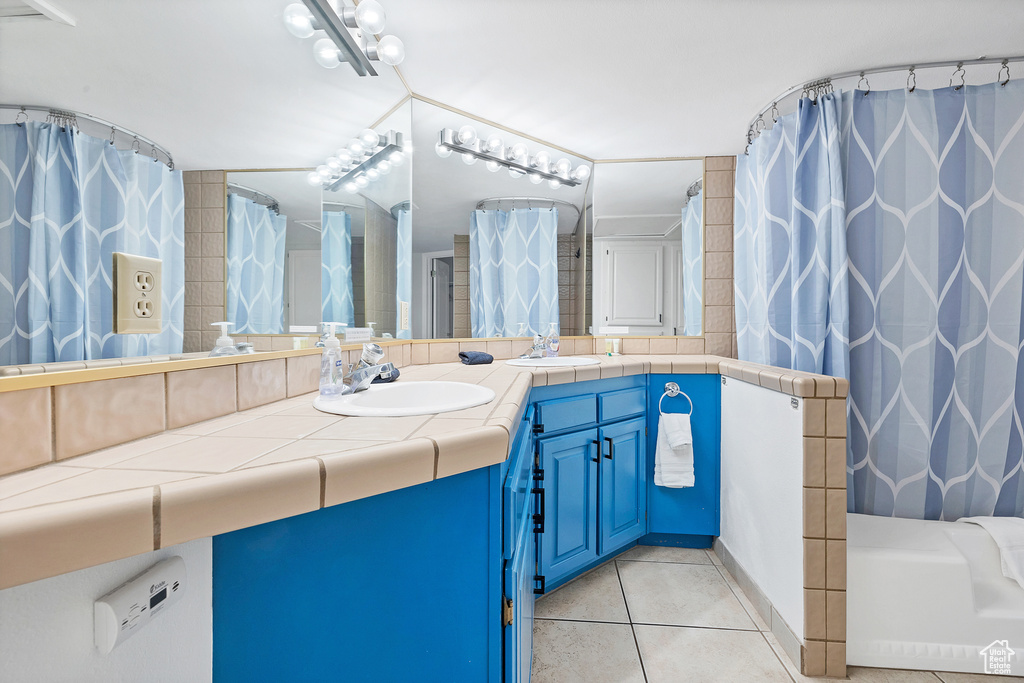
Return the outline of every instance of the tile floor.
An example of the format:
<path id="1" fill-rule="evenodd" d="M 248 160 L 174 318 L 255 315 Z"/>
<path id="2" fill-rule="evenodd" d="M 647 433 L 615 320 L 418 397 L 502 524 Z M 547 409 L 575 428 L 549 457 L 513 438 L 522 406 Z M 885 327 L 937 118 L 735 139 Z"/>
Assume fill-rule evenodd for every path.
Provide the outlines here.
<path id="1" fill-rule="evenodd" d="M 786 683 L 821 680 L 805 678 L 794 667 L 771 632 L 714 553 L 706 550 L 638 546 L 537 600 L 535 605 L 533 683 L 746 683 Z M 849 680 L 865 683 L 967 683 L 1024 682 L 1024 678 L 849 667 Z"/>

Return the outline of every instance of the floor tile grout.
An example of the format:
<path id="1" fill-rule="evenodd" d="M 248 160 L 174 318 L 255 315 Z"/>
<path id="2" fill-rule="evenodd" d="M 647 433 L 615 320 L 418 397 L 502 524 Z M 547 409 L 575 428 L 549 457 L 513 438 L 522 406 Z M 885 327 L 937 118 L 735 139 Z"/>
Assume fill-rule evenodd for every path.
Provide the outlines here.
<path id="1" fill-rule="evenodd" d="M 627 618 L 630 623 L 630 627 L 636 650 L 639 663 L 640 661 L 641 670 L 645 683 L 649 683 L 646 672 L 635 629 L 629 608 L 628 602 L 622 582 L 617 560 L 612 560 L 615 566 L 616 576 L 622 595 L 627 614 Z"/>

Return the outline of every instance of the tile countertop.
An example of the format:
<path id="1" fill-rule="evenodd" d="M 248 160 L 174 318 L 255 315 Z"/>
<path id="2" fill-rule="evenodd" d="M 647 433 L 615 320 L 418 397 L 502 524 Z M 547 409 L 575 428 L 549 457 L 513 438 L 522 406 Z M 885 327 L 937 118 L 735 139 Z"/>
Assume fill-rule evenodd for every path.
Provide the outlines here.
<path id="1" fill-rule="evenodd" d="M 215 535 L 426 482 L 505 461 L 511 434 L 523 413 L 531 387 L 650 373 L 722 374 L 796 396 L 845 397 L 846 381 L 784 370 L 712 356 L 678 355 L 598 357 L 600 365 L 542 369 L 508 366 L 503 360 L 479 367 L 450 363 L 402 367 L 403 381 L 446 380 L 474 383 L 493 388 L 497 399 L 484 406 L 435 415 L 407 417 L 358 418 L 329 415 L 312 408 L 313 393 L 262 406 L 0 478 L 0 589 L 201 538 Z"/>

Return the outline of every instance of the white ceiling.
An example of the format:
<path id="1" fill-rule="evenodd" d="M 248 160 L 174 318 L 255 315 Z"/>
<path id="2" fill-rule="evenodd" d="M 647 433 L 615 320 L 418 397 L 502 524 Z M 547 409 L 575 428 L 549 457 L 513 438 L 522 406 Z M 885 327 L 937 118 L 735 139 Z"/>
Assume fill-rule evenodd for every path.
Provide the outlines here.
<path id="1" fill-rule="evenodd" d="M 594 166 L 593 183 L 594 237 L 614 235 L 657 235 L 666 236 L 680 224 L 687 190 L 692 183 L 702 178 L 704 168 L 703 159 L 666 161 L 601 163 Z"/>
<path id="2" fill-rule="evenodd" d="M 775 0 L 770 3 L 751 0 L 487 0 L 383 0 L 389 16 L 387 31 L 403 39 L 408 56 L 400 68 L 412 91 L 596 159 L 732 154 L 741 151 L 747 124 L 755 111 L 788 86 L 833 73 L 881 65 L 1024 53 L 1024 3 L 1017 0 Z M 181 168 L 297 167 L 318 164 L 333 149 L 385 113 L 408 93 L 393 70 L 382 66 L 380 78 L 361 79 L 345 66 L 326 71 L 312 61 L 311 40 L 301 41 L 286 33 L 280 17 L 287 0 L 56 0 L 78 21 L 74 28 L 49 21 L 0 22 L 0 102 L 59 106 L 106 118 L 156 140 L 173 152 Z"/>

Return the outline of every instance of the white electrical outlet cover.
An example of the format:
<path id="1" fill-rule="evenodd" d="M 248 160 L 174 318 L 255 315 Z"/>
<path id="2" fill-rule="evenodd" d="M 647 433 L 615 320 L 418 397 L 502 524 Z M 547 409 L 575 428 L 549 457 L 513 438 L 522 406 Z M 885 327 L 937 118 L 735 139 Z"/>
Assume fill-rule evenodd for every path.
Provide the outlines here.
<path id="1" fill-rule="evenodd" d="M 114 305 L 113 332 L 117 334 L 159 334 L 162 330 L 162 280 L 161 276 L 162 264 L 161 260 L 118 252 L 113 252 L 113 301 Z"/>
<path id="2" fill-rule="evenodd" d="M 110 652 L 114 647 L 132 636 L 159 614 L 180 599 L 186 588 L 186 568 L 182 557 L 174 556 L 158 563 L 105 596 L 94 602 L 95 643 L 98 650 L 105 654 Z"/>

